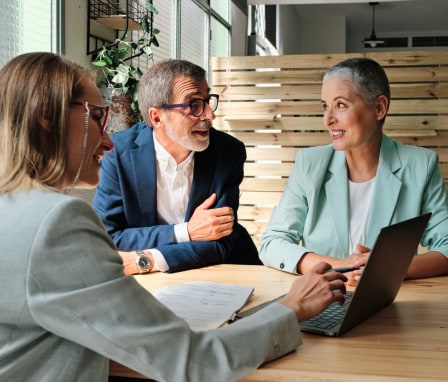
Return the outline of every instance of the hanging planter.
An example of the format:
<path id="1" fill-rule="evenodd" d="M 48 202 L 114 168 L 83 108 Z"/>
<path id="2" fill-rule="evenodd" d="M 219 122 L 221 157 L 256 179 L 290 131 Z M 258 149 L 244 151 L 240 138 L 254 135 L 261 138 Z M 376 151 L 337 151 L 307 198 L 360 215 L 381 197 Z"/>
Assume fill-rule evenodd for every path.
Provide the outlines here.
<path id="1" fill-rule="evenodd" d="M 131 102 L 127 96 L 123 93 L 121 89 L 112 87 L 107 87 L 105 88 L 100 88 L 104 100 L 104 104 L 110 107 L 110 113 L 107 130 L 109 134 L 111 134 L 128 128 L 141 120 L 140 113 L 136 113 L 131 106 Z"/>
<path id="2" fill-rule="evenodd" d="M 147 1 L 146 4 L 147 13 L 141 18 L 140 22 L 143 32 L 142 36 L 136 41 L 126 41 L 126 30 L 121 38 L 116 40 L 111 44 L 102 47 L 95 57 L 92 64 L 102 69 L 103 75 L 103 79 L 99 85 L 102 90 L 106 104 L 111 105 L 111 120 L 108 124 L 114 124 L 107 129 L 111 132 L 122 130 L 141 120 L 141 115 L 138 106 L 138 82 L 143 74 L 140 68 L 127 63 L 134 58 L 143 56 L 152 61 L 153 55 L 151 46 L 159 46 L 156 35 L 161 31 L 153 28 L 153 15 L 158 13 L 157 9 L 152 5 L 151 1 Z"/>

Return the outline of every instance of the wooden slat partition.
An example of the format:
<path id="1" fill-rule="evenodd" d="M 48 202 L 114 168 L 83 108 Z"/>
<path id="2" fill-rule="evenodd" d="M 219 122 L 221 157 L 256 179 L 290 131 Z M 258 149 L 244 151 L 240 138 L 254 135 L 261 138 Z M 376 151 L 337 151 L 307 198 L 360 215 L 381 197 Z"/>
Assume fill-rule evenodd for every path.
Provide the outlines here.
<path id="1" fill-rule="evenodd" d="M 322 78 L 327 68 L 349 57 L 369 57 L 377 61 L 384 67 L 390 81 L 392 100 L 384 128 L 385 133 L 404 143 L 427 147 L 438 152 L 440 159 L 440 168 L 448 185 L 448 51 L 412 51 L 408 52 L 385 52 L 352 54 L 264 56 L 212 58 L 212 80 L 213 92 L 220 94 L 220 104 L 216 114 L 215 127 L 236 137 L 245 143 L 248 157 L 245 167 L 245 177 L 241 186 L 239 220 L 249 231 L 258 246 L 260 237 L 266 226 L 273 208 L 279 201 L 285 184 L 291 171 L 297 151 L 304 147 L 328 144 L 330 139 L 322 121 L 322 108 L 320 104 Z"/>

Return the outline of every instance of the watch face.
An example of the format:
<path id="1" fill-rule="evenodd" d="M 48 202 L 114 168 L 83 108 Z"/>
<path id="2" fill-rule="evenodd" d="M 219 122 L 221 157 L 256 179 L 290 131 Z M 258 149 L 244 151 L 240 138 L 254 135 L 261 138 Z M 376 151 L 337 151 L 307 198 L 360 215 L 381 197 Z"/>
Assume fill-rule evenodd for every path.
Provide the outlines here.
<path id="1" fill-rule="evenodd" d="M 144 255 L 139 255 L 138 257 L 137 264 L 139 268 L 141 273 L 148 272 L 150 268 L 150 260 Z"/>

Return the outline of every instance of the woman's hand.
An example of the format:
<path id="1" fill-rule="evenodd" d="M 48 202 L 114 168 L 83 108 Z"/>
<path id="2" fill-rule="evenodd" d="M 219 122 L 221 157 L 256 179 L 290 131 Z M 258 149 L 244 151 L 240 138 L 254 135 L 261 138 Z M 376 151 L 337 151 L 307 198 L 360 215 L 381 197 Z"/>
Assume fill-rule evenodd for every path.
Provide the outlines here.
<path id="1" fill-rule="evenodd" d="M 344 294 L 346 293 L 345 283 L 347 279 L 344 275 L 338 272 L 325 272 L 331 268 L 330 264 L 324 262 L 320 262 L 302 276 L 298 277 L 293 283 L 290 290 L 285 297 L 278 301 L 293 309 L 299 321 L 306 320 L 316 315 L 326 308 L 330 304 L 336 301 L 342 305 L 345 300 Z"/>
<path id="2" fill-rule="evenodd" d="M 346 274 L 347 278 L 348 278 L 347 285 L 352 286 L 356 286 L 358 282 L 361 277 L 364 267 L 371 253 L 371 249 L 367 247 L 357 243 L 356 248 L 357 252 L 350 255 L 350 256 L 343 260 L 345 266 L 355 267 L 359 267 L 360 269 L 354 271 Z"/>

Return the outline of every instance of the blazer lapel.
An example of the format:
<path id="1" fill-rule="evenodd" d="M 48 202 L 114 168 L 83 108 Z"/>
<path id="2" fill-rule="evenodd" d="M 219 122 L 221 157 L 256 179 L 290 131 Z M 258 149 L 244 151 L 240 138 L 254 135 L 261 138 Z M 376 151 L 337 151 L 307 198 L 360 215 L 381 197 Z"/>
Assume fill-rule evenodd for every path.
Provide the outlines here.
<path id="1" fill-rule="evenodd" d="M 347 170 L 344 153 L 343 152 L 335 151 L 330 163 L 328 167 L 329 177 L 325 185 L 326 196 L 330 206 L 332 221 L 341 253 L 345 253 L 345 248 L 349 248 L 349 234 L 348 230 L 349 224 L 348 182 Z"/>
<path id="2" fill-rule="evenodd" d="M 155 219 L 157 219 L 157 213 L 153 213 L 157 210 L 157 181 L 156 162 L 154 146 L 153 133 L 152 128 L 148 126 L 141 131 L 135 142 L 137 146 L 130 154 L 131 167 L 131 171 L 136 189 L 136 195 L 141 212 L 146 216 L 151 216 Z M 156 220 L 150 223 L 154 225 L 159 223 Z"/>
<path id="3" fill-rule="evenodd" d="M 382 227 L 390 225 L 391 221 L 398 199 L 401 190 L 402 182 L 394 175 L 401 167 L 401 161 L 393 141 L 385 135 L 383 135 L 379 161 L 375 183 L 375 187 L 371 204 L 366 236 L 366 241 L 369 246 L 373 245 Z M 387 195 L 383 194 L 385 189 L 387 189 Z"/>
<path id="4" fill-rule="evenodd" d="M 189 220 L 196 207 L 203 202 L 206 198 L 210 196 L 210 190 L 213 178 L 215 176 L 216 160 L 216 155 L 215 155 L 210 141 L 209 147 L 204 152 L 195 152 L 195 158 L 192 183 L 191 192 L 186 212 L 186 220 Z"/>

